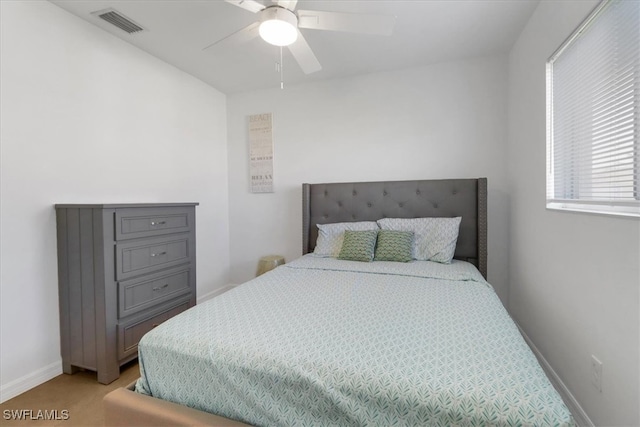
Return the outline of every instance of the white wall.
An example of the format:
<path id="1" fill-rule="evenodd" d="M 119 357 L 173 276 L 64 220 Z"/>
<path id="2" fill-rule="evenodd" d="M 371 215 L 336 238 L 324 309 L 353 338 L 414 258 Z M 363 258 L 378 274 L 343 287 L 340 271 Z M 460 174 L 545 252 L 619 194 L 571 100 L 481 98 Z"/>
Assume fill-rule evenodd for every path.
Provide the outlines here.
<path id="1" fill-rule="evenodd" d="M 293 260 L 301 254 L 301 183 L 419 179 L 489 177 L 489 278 L 504 301 L 507 296 L 507 252 L 506 107 L 506 57 L 497 56 L 294 86 L 280 90 L 274 81 L 274 89 L 230 95 L 227 103 L 228 121 L 229 189 L 231 244 L 231 280 L 239 284 L 254 276 L 259 257 L 275 252 Z M 265 112 L 274 113 L 275 194 L 249 193 L 247 115 Z"/>
<path id="2" fill-rule="evenodd" d="M 640 343 L 640 224 L 637 220 L 545 211 L 545 60 L 597 2 L 542 2 L 509 55 L 476 59 L 269 90 L 225 96 L 201 82 L 46 2 L 1 1 L 1 182 L 0 363 L 2 399 L 28 383 L 60 372 L 54 203 L 198 201 L 198 294 L 204 295 L 253 277 L 259 256 L 277 252 L 292 260 L 301 254 L 301 182 L 489 177 L 489 279 L 516 319 L 597 425 L 639 425 Z M 274 112 L 275 166 L 275 194 L 252 194 L 248 190 L 247 115 Z M 602 394 L 589 384 L 591 353 L 604 362 Z"/>
<path id="3" fill-rule="evenodd" d="M 2 398 L 6 399 L 22 389 L 61 372 L 58 322 L 55 203 L 152 202 L 197 201 L 198 294 L 203 295 L 225 286 L 229 279 L 226 126 L 226 97 L 198 80 L 44 1 L 1 1 L 1 8 L 1 212 L 1 340 L 0 347 Z"/>
<path id="4" fill-rule="evenodd" d="M 511 313 L 571 391 L 595 425 L 639 425 L 640 344 L 639 340 L 640 264 L 640 221 L 634 219 L 552 211 L 545 210 L 545 64 L 547 59 L 588 14 L 597 1 L 559 2 L 542 1 L 509 55 L 509 190 L 511 203 L 509 304 Z M 602 394 L 590 384 L 590 358 L 592 354 L 603 362 Z"/>

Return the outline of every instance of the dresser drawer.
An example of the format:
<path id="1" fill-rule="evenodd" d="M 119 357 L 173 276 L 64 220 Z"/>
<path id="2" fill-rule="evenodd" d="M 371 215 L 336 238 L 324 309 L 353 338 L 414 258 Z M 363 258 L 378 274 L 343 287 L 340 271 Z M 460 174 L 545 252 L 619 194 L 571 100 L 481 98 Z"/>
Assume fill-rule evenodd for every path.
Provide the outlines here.
<path id="1" fill-rule="evenodd" d="M 118 286 L 118 298 L 119 304 L 118 317 L 121 318 L 131 315 L 178 296 L 191 291 L 190 286 L 191 268 L 185 268 L 144 276 L 143 277 L 120 282 Z"/>
<path id="2" fill-rule="evenodd" d="M 116 244 L 116 276 L 118 280 L 126 279 L 182 264 L 189 262 L 190 253 L 189 234 L 180 234 L 175 235 L 118 243 Z"/>
<path id="3" fill-rule="evenodd" d="M 121 359 L 136 353 L 138 344 L 143 335 L 163 322 L 180 313 L 188 309 L 190 305 L 188 300 L 184 300 L 175 305 L 171 306 L 165 310 L 146 318 L 142 318 L 128 323 L 118 325 L 118 356 Z"/>
<path id="4" fill-rule="evenodd" d="M 159 208 L 117 209 L 115 213 L 115 224 L 116 240 L 120 240 L 149 237 L 173 233 L 180 233 L 190 231 L 193 219 L 188 208 L 176 207 L 174 208 Z"/>

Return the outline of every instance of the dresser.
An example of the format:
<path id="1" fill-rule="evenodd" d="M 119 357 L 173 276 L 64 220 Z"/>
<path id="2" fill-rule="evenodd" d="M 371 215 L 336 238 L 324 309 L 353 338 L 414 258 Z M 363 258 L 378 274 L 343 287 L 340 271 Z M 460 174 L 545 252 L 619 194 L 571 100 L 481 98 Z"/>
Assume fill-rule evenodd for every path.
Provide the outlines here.
<path id="1" fill-rule="evenodd" d="M 118 378 L 121 365 L 137 357 L 137 344 L 144 334 L 166 320 L 195 305 L 196 299 L 196 268 L 195 209 L 198 203 L 174 203 L 170 204 L 56 204 L 61 351 L 64 372 L 70 374 L 81 368 L 96 371 L 99 383 L 107 384 Z"/>

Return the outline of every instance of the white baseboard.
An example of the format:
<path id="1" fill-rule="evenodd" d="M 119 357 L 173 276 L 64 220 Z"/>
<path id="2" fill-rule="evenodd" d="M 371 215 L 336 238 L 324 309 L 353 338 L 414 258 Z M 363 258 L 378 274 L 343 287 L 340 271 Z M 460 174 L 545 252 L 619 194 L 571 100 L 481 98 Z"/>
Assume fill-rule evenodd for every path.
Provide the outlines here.
<path id="1" fill-rule="evenodd" d="M 205 301 L 213 298 L 219 295 L 232 289 L 238 285 L 236 284 L 228 284 L 228 285 L 205 294 L 197 297 L 197 304 L 199 304 Z"/>
<path id="2" fill-rule="evenodd" d="M 60 360 L 51 364 L 1 386 L 0 389 L 0 404 L 19 395 L 63 373 L 61 360 Z"/>
<path id="3" fill-rule="evenodd" d="M 565 404 L 572 414 L 577 425 L 581 427 L 595 427 L 595 426 L 579 403 L 561 379 L 531 340 L 521 328 L 516 324 L 521 334 L 534 353 L 551 382 L 561 396 Z"/>

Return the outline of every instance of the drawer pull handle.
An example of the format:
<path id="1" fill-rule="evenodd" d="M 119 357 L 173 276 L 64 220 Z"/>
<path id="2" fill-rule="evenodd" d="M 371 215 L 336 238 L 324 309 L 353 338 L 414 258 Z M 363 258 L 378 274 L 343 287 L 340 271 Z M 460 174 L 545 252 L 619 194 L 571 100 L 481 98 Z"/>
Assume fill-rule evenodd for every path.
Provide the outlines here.
<path id="1" fill-rule="evenodd" d="M 152 290 L 154 291 L 158 291 L 166 288 L 170 285 L 168 284 L 164 284 L 164 285 L 156 287 L 153 287 Z"/>
<path id="2" fill-rule="evenodd" d="M 166 255 L 167 252 L 165 251 L 157 253 L 153 253 L 152 252 L 151 257 L 162 256 L 162 255 Z"/>
<path id="3" fill-rule="evenodd" d="M 166 221 L 152 221 L 151 224 L 151 226 L 158 226 L 165 225 L 166 223 Z"/>

